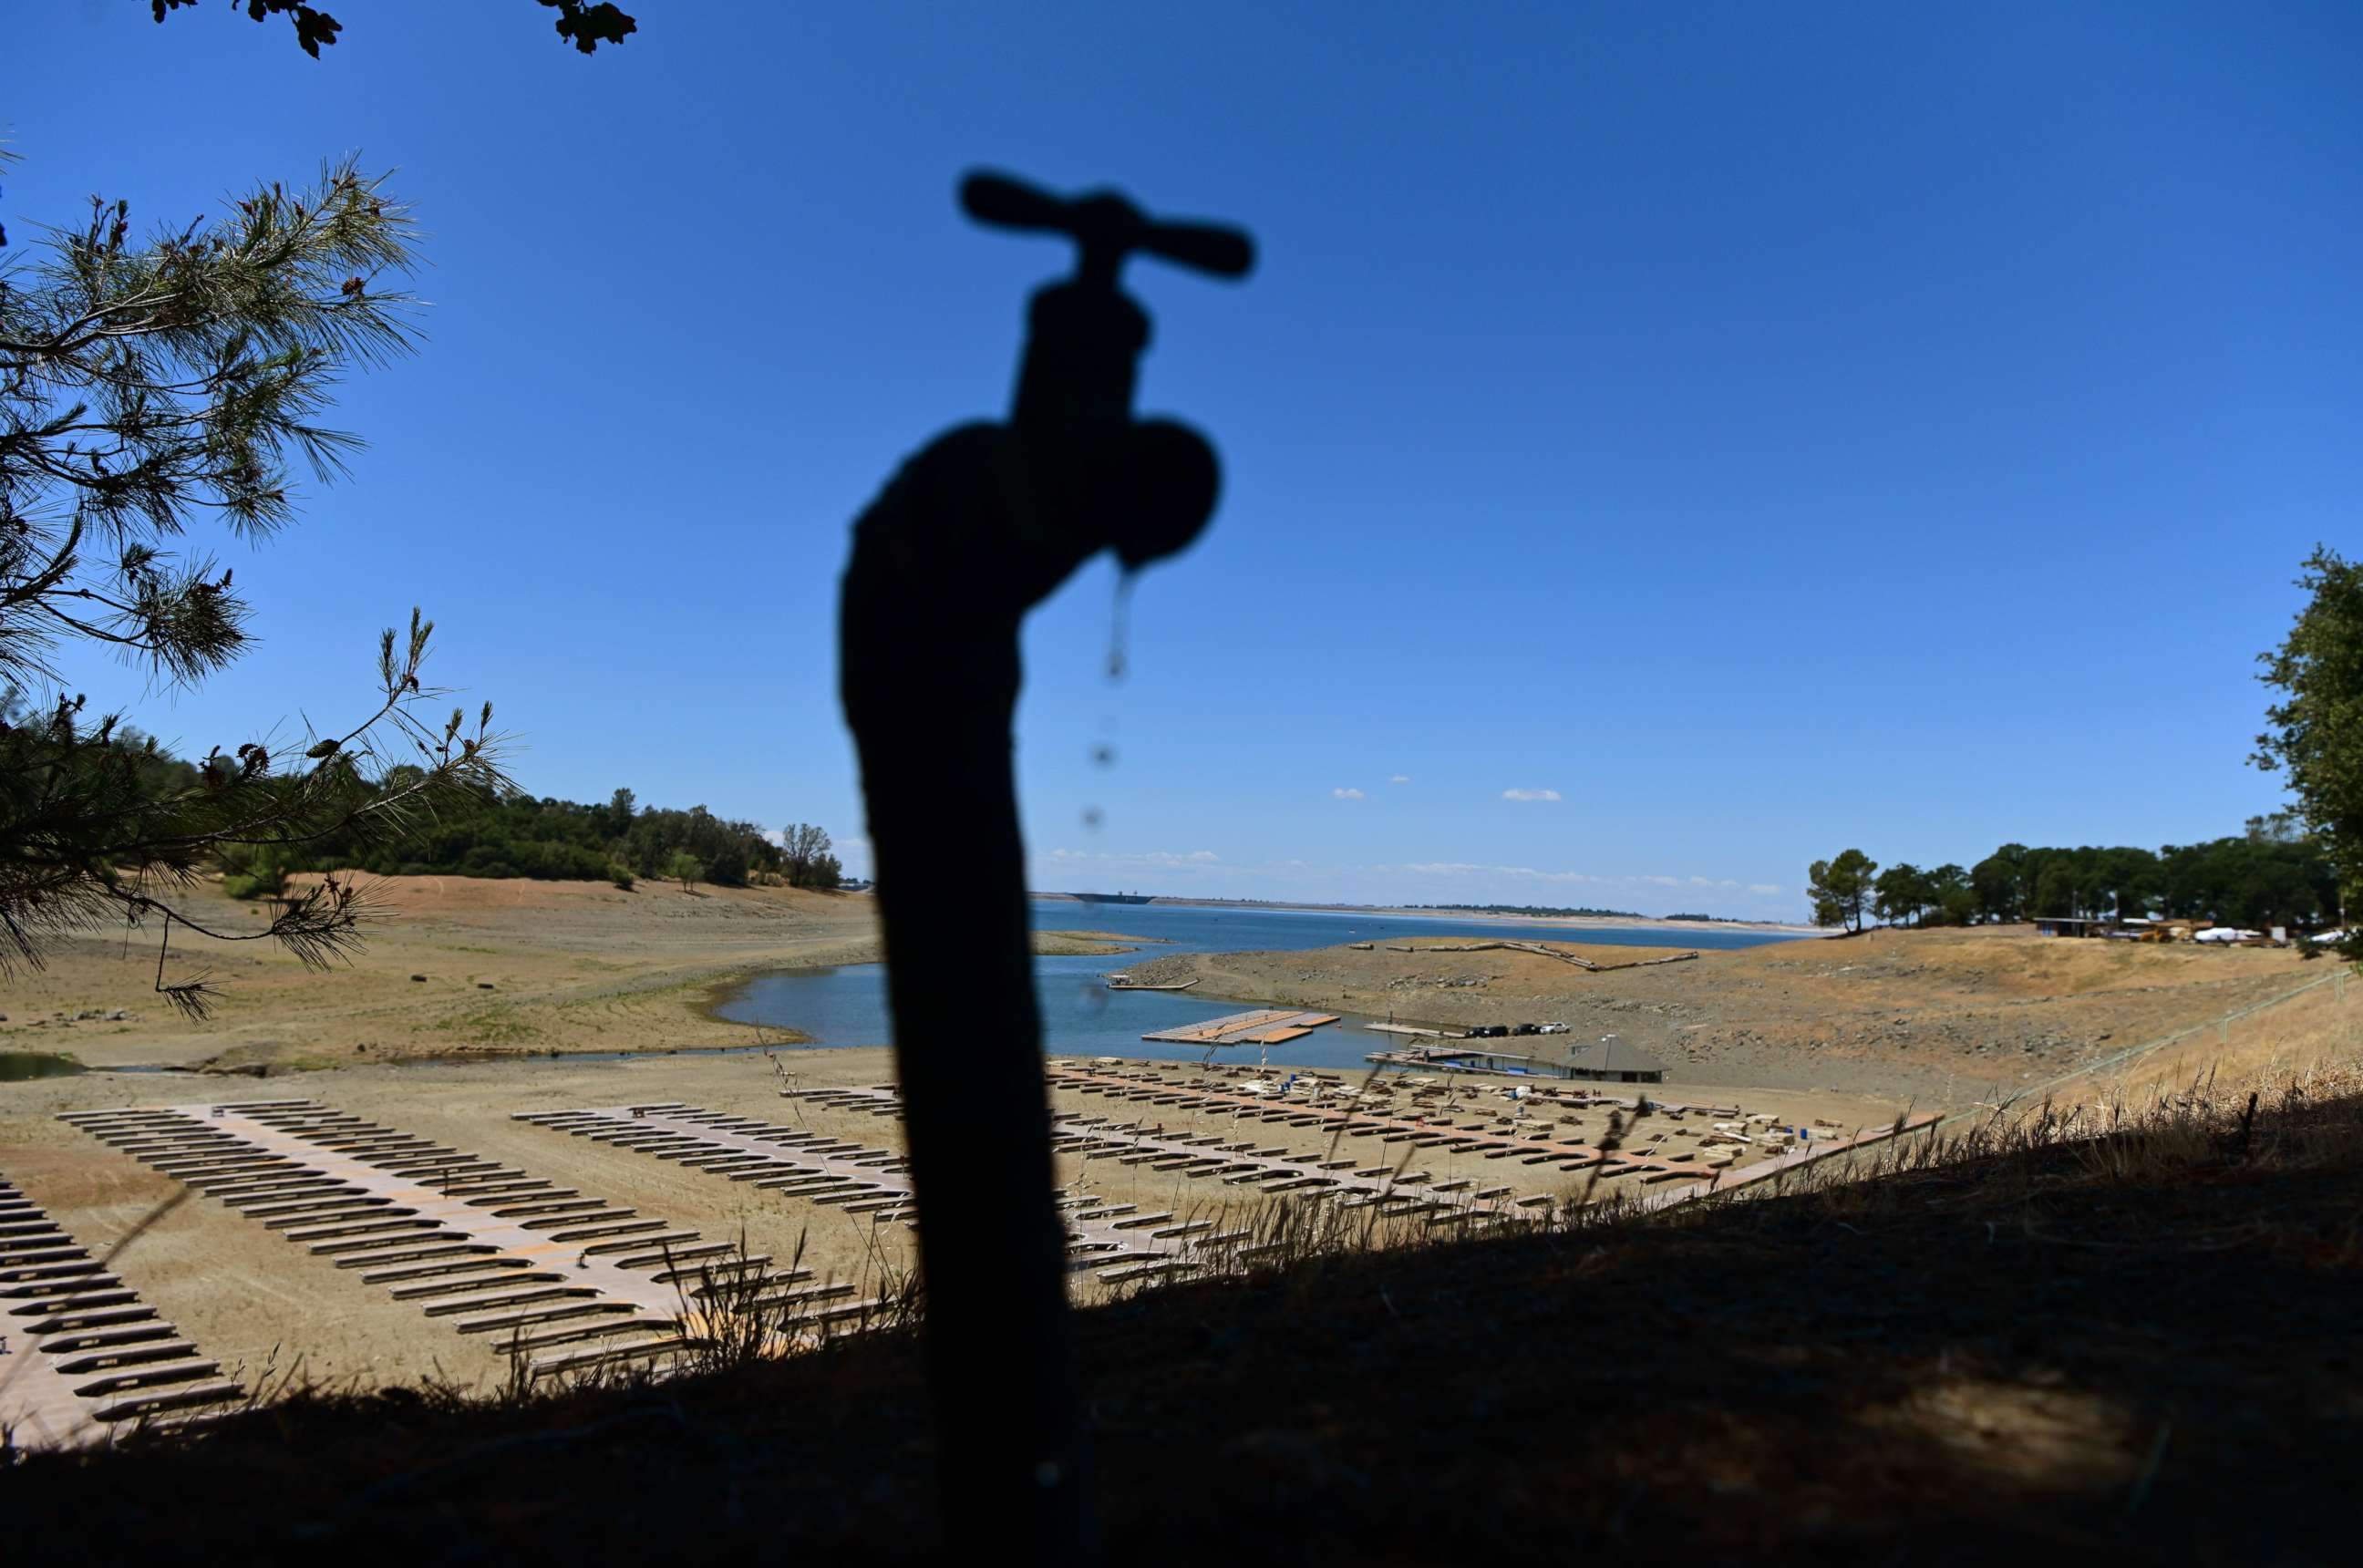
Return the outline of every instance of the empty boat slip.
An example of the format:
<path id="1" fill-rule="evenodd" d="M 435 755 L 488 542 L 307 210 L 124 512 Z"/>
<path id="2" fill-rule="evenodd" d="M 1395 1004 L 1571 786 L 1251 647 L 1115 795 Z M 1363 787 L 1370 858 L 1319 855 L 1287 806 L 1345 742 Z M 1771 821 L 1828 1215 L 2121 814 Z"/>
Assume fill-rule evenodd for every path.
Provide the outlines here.
<path id="1" fill-rule="evenodd" d="M 318 1266 L 360 1271 L 361 1278 L 514 1356 L 566 1346 L 565 1353 L 528 1363 L 536 1373 L 674 1352 L 697 1336 L 708 1296 L 770 1289 L 793 1283 L 721 1245 L 494 1162 L 369 1123 L 308 1099 L 79 1113 L 62 1118 L 296 1242 Z"/>
<path id="2" fill-rule="evenodd" d="M 183 1425 L 240 1401 L 241 1390 L 130 1289 L 5 1178 L 0 1176 L 0 1427 L 19 1448 L 73 1446 L 106 1440 L 113 1433 L 143 1426 Z"/>

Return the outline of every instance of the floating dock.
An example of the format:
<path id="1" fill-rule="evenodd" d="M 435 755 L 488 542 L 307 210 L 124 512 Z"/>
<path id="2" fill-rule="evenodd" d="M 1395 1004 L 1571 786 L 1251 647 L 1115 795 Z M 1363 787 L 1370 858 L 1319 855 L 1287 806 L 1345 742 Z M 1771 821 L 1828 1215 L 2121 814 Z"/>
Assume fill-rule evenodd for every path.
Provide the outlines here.
<path id="1" fill-rule="evenodd" d="M 1316 1028 L 1340 1021 L 1337 1015 L 1293 1009 L 1261 1009 L 1208 1020 L 1193 1025 L 1143 1034 L 1143 1041 L 1214 1046 L 1281 1044 L 1308 1035 Z"/>

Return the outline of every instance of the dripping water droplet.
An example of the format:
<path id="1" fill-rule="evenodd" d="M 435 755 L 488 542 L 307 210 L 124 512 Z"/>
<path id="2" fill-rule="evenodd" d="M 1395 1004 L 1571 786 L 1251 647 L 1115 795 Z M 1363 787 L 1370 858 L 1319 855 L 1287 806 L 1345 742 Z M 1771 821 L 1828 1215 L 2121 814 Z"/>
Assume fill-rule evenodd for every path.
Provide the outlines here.
<path id="1" fill-rule="evenodd" d="M 1110 643 L 1106 665 L 1106 675 L 1111 684 L 1122 683 L 1127 673 L 1126 649 L 1130 604 L 1137 573 L 1129 570 L 1119 573 L 1113 601 Z"/>
<path id="2" fill-rule="evenodd" d="M 1093 748 L 1092 754 L 1092 760 L 1095 765 L 1104 768 L 1114 766 L 1116 754 L 1114 747 L 1104 743 Z"/>
<path id="3" fill-rule="evenodd" d="M 1087 828 L 1095 830 L 1103 825 L 1104 816 L 1100 808 L 1093 806 L 1084 808 L 1082 817 L 1082 825 Z"/>

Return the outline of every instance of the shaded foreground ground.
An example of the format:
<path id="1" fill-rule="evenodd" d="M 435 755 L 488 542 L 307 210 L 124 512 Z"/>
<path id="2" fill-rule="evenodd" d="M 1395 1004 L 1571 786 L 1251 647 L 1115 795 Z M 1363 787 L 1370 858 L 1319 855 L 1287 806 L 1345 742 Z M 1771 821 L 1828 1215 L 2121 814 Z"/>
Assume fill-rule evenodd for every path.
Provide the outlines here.
<path id="1" fill-rule="evenodd" d="M 2344 1560 L 2363 1397 L 2352 1311 L 2363 1273 L 2363 1098 L 2350 1072 L 2246 1109 L 2238 1094 L 2095 1141 L 2014 1146 L 1820 1191 L 1562 1234 L 1304 1261 L 1287 1273 L 1166 1291 L 1087 1312 L 1082 1335 L 1113 1561 L 1562 1562 L 1586 1552 L 1638 1562 L 1837 1553 L 1841 1560 L 1948 1562 L 2100 1553 L 2103 1560 Z M 0 1474 L 0 1515 L 43 1562 L 209 1559 L 229 1541 L 250 1561 L 523 1561 L 906 1560 L 937 1554 L 916 1340 L 897 1333 L 701 1379 L 569 1393 L 525 1405 L 453 1407 L 412 1391 L 262 1410 L 193 1447 L 35 1458 Z"/>

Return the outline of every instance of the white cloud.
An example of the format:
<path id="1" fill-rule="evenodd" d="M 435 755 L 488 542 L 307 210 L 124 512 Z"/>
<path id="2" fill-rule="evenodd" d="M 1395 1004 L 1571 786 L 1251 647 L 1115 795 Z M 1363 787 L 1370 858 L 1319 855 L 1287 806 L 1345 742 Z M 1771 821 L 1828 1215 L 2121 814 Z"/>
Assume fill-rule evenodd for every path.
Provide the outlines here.
<path id="1" fill-rule="evenodd" d="M 1417 875 L 1462 877 L 1482 875 L 1559 883 L 1589 883 L 1602 880 L 1587 873 L 1569 871 L 1548 871 L 1534 867 L 1466 862 L 1420 862 L 1393 866 L 1375 866 L 1368 869 L 1379 874 L 1400 873 Z"/>
<path id="2" fill-rule="evenodd" d="M 1334 799 L 1359 800 L 1366 798 L 1364 792 L 1359 788 L 1344 787 L 1336 787 L 1330 792 Z"/>
<path id="3" fill-rule="evenodd" d="M 1779 884 L 1753 884 L 1748 885 L 1747 891 L 1753 895 L 1768 896 L 1779 895 L 1782 890 Z"/>
<path id="4" fill-rule="evenodd" d="M 1409 775 L 1396 774 L 1392 776 L 1389 782 L 1394 784 L 1403 784 L 1412 782 Z"/>
<path id="5" fill-rule="evenodd" d="M 1518 802 L 1559 802 L 1563 798 L 1560 793 L 1554 789 L 1533 789 L 1513 788 L 1503 791 L 1501 799 Z"/>
<path id="6" fill-rule="evenodd" d="M 1196 873 L 1217 869 L 1251 875 L 1259 874 L 1255 868 L 1225 866 L 1216 851 L 1203 849 L 1185 852 L 1161 850 L 1145 851 L 1115 852 L 1059 847 L 1042 851 L 1038 859 L 1048 865 L 1069 868 L 1090 867 L 1108 874 L 1159 870 Z"/>

